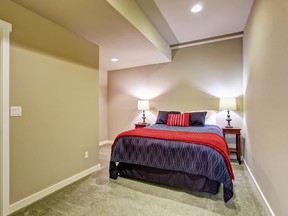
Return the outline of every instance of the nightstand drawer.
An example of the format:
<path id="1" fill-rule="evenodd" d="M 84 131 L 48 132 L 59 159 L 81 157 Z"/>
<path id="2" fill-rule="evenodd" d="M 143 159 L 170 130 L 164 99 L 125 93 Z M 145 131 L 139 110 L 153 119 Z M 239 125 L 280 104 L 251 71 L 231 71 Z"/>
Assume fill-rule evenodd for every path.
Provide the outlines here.
<path id="1" fill-rule="evenodd" d="M 146 124 L 140 123 L 135 123 L 137 124 L 133 124 L 135 125 L 135 129 L 138 128 L 143 128 L 147 126 L 150 126 L 150 123 L 144 123 Z"/>
<path id="2" fill-rule="evenodd" d="M 239 128 L 222 128 L 223 133 L 226 134 L 241 134 L 241 129 Z"/>

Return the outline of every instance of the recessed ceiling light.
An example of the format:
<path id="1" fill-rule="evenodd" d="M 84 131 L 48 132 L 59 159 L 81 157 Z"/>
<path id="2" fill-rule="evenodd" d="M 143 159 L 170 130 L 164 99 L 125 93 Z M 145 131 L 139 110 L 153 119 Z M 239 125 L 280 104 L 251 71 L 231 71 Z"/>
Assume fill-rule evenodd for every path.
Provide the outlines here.
<path id="1" fill-rule="evenodd" d="M 111 58 L 112 63 L 113 62 L 116 62 L 120 60 L 116 58 Z"/>
<path id="2" fill-rule="evenodd" d="M 191 12 L 196 13 L 200 12 L 203 8 L 204 7 L 200 4 L 198 4 L 194 5 L 191 9 Z"/>

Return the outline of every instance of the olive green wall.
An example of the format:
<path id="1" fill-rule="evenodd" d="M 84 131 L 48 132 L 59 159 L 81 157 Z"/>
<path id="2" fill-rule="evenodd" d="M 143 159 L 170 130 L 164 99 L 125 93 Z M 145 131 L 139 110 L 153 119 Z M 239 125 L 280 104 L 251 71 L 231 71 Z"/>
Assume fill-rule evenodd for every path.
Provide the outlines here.
<path id="1" fill-rule="evenodd" d="M 272 209 L 277 216 L 283 216 L 288 214 L 287 195 L 287 184 L 288 180 L 287 161 L 288 144 L 286 135 L 288 118 L 286 114 L 288 107 L 287 87 L 288 81 L 288 75 L 287 71 L 288 65 L 288 26 L 286 21 L 288 20 L 288 0 L 257 0 L 255 2 L 244 33 L 244 77 L 243 81 L 244 85 L 244 104 L 245 116 L 244 120 L 246 143 L 245 160 Z"/>
<path id="2" fill-rule="evenodd" d="M 99 128 L 98 123 L 98 97 L 99 47 L 88 42 L 46 19 L 39 16 L 8 0 L 0 0 L 0 18 L 12 24 L 10 68 L 10 105 L 22 106 L 23 117 L 10 117 L 10 203 L 12 204 L 61 181 L 99 164 L 98 149 L 99 140 L 98 135 Z M 84 159 L 84 151 L 89 151 L 89 159 Z"/>
<path id="3" fill-rule="evenodd" d="M 218 110 L 220 97 L 238 97 L 238 112 L 232 113 L 233 125 L 242 127 L 242 122 L 241 118 L 242 112 L 242 39 L 234 39 L 225 41 L 184 48 L 173 51 L 173 61 L 168 63 L 139 67 L 108 72 L 108 111 L 109 139 L 113 140 L 117 134 L 125 130 L 132 129 L 137 121 L 141 121 L 141 111 L 137 111 L 137 99 L 150 99 L 151 110 L 146 112 L 148 122 L 154 123 L 159 110 L 173 110 L 186 111 L 203 109 Z M 221 124 L 225 124 L 225 113 L 221 113 L 224 114 Z"/>

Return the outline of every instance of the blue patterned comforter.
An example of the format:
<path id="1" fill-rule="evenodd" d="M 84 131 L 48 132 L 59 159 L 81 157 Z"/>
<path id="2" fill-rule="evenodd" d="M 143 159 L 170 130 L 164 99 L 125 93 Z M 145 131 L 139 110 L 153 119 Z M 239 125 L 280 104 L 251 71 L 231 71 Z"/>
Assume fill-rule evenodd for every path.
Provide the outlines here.
<path id="1" fill-rule="evenodd" d="M 172 126 L 168 126 L 164 124 L 153 124 L 153 125 L 146 127 L 151 129 L 166 130 L 180 131 L 195 132 L 209 132 L 217 134 L 221 136 L 223 136 L 222 130 L 219 126 L 215 125 L 205 125 L 204 127 L 194 126 L 184 127 Z"/>
<path id="2" fill-rule="evenodd" d="M 202 175 L 212 180 L 217 181 L 223 184 L 224 193 L 223 194 L 224 201 L 227 202 L 233 197 L 233 184 L 224 158 L 218 151 L 208 146 L 176 141 L 170 141 L 158 139 L 141 137 L 132 137 L 121 137 L 115 141 L 110 163 L 120 162 L 158 168 L 168 170 L 179 171 L 195 175 Z M 183 131 L 198 132 L 208 132 L 215 133 L 222 136 L 222 129 L 215 125 L 206 125 L 203 127 L 181 127 L 167 126 L 163 124 L 155 124 L 149 127 L 150 129 Z"/>

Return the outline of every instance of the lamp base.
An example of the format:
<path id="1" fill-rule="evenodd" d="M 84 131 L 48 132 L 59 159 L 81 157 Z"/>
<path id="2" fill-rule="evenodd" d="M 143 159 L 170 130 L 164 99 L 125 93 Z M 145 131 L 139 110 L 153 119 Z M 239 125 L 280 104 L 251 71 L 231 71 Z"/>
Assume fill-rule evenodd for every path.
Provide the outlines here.
<path id="1" fill-rule="evenodd" d="M 146 118 L 144 109 L 143 111 L 142 120 L 143 118 L 142 124 L 146 124 L 145 120 Z"/>
<path id="2" fill-rule="evenodd" d="M 230 121 L 232 121 L 232 119 L 230 117 L 230 112 L 231 111 L 227 110 L 227 117 L 226 122 L 227 120 L 227 126 L 226 124 L 225 128 L 232 128 L 234 127 L 230 125 Z"/>

